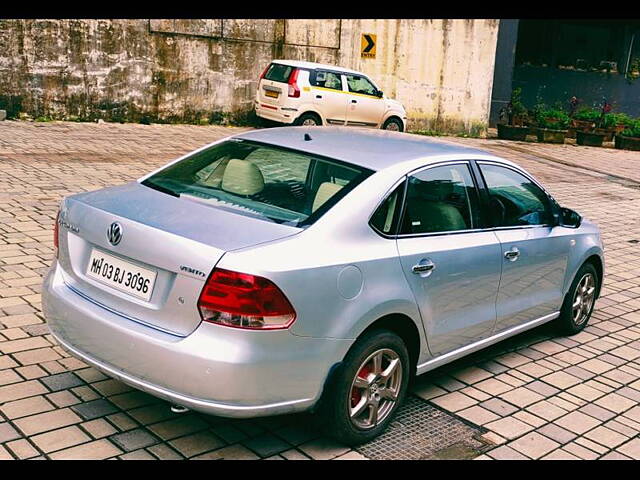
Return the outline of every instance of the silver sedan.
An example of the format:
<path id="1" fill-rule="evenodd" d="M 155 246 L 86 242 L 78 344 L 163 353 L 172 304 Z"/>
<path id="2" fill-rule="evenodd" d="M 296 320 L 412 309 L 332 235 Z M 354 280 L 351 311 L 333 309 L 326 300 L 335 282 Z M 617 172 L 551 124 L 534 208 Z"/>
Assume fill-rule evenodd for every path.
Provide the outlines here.
<path id="1" fill-rule="evenodd" d="M 67 351 L 112 377 L 179 406 L 226 417 L 249 417 L 313 410 L 328 433 L 348 443 L 364 442 L 384 431 L 406 395 L 409 378 L 551 320 L 564 335 L 579 332 L 587 324 L 602 283 L 604 265 L 603 248 L 598 228 L 572 210 L 561 207 L 529 173 L 511 162 L 483 152 L 406 134 L 338 128 L 296 127 L 252 131 L 205 146 L 132 183 L 64 198 L 55 225 L 56 258 L 43 284 L 43 308 L 52 334 Z"/>

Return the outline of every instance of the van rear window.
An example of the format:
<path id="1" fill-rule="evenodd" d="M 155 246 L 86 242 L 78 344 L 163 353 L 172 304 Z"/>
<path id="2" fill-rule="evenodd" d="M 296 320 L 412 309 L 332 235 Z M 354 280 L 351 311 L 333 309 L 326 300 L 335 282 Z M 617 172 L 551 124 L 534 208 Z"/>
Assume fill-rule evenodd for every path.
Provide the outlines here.
<path id="1" fill-rule="evenodd" d="M 265 79 L 277 82 L 287 83 L 292 72 L 295 67 L 274 63 L 272 63 L 266 73 L 264 77 Z"/>

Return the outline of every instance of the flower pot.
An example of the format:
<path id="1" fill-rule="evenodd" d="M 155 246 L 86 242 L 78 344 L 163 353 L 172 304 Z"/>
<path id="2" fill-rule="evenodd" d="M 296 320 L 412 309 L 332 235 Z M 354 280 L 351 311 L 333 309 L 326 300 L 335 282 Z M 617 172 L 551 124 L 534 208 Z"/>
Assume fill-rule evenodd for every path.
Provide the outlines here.
<path id="1" fill-rule="evenodd" d="M 578 130 L 584 131 L 589 130 L 595 127 L 595 123 L 590 121 L 572 119 L 571 124 L 571 126 Z"/>
<path id="2" fill-rule="evenodd" d="M 512 140 L 525 141 L 529 128 L 527 127 L 518 126 L 502 124 L 497 124 L 498 134 L 498 138 L 503 139 Z"/>
<path id="3" fill-rule="evenodd" d="M 621 135 L 615 135 L 615 149 L 622 149 L 640 151 L 640 137 L 628 137 Z"/>
<path id="4" fill-rule="evenodd" d="M 558 130 L 554 129 L 538 128 L 536 132 L 537 138 L 539 142 L 563 144 L 566 135 L 568 131 L 566 130 Z"/>
<path id="5" fill-rule="evenodd" d="M 613 128 L 596 128 L 594 133 L 600 134 L 604 136 L 604 141 L 609 142 L 613 141 L 613 138 L 616 132 Z"/>
<path id="6" fill-rule="evenodd" d="M 605 137 L 605 135 L 600 133 L 589 132 L 577 131 L 576 134 L 576 142 L 578 145 L 589 146 L 601 147 Z"/>

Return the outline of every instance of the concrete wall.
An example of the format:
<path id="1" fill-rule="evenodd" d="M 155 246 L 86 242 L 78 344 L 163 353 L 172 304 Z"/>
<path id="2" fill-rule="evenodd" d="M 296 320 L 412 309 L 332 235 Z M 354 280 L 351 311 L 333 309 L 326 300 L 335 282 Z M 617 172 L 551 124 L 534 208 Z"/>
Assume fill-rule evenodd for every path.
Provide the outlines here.
<path id="1" fill-rule="evenodd" d="M 403 102 L 409 113 L 410 127 L 454 131 L 481 132 L 488 121 L 498 27 L 498 20 L 275 20 L 209 19 L 205 20 L 0 20 L 0 107 L 14 113 L 22 111 L 34 116 L 135 121 L 145 118 L 152 121 L 218 121 L 227 113 L 239 118 L 250 112 L 259 75 L 271 59 L 278 58 L 302 59 L 340 65 L 361 70 L 371 75 L 387 94 Z M 375 59 L 360 57 L 360 45 L 362 33 L 377 34 L 377 54 Z"/>

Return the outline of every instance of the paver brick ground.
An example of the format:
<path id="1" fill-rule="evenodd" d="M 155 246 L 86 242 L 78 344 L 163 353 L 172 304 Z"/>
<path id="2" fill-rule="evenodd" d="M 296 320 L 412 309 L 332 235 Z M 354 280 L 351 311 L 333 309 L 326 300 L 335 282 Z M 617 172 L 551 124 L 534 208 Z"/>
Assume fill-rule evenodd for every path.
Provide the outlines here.
<path id="1" fill-rule="evenodd" d="M 92 124 L 59 122 L 35 123 L 0 121 L 0 458 L 109 458 L 286 459 L 365 458 L 359 453 L 319 435 L 304 414 L 252 420 L 232 420 L 193 413 L 179 416 L 170 412 L 167 403 L 132 389 L 69 357 L 49 335 L 41 312 L 40 289 L 42 276 L 52 261 L 52 225 L 62 196 L 128 182 L 195 148 L 244 129 L 177 125 Z M 413 393 L 443 410 L 485 429 L 482 439 L 495 445 L 477 458 L 599 458 L 640 459 L 640 153 L 609 149 L 476 139 L 442 138 L 438 140 L 480 147 L 517 162 L 539 178 L 562 205 L 578 210 L 601 227 L 606 251 L 606 279 L 589 327 L 573 337 L 557 337 L 549 326 L 539 327 L 418 378 Z"/>

